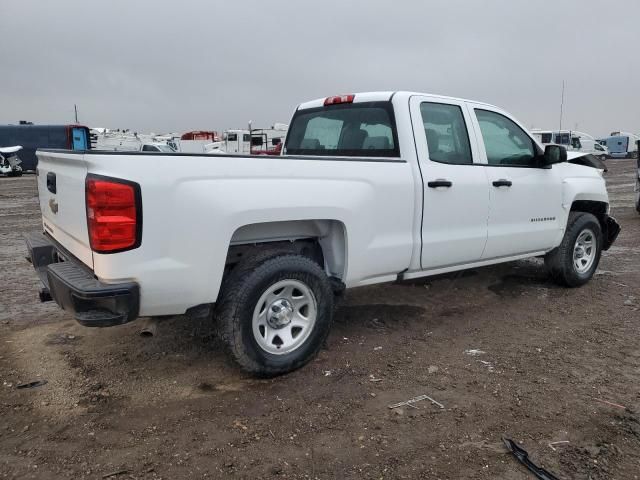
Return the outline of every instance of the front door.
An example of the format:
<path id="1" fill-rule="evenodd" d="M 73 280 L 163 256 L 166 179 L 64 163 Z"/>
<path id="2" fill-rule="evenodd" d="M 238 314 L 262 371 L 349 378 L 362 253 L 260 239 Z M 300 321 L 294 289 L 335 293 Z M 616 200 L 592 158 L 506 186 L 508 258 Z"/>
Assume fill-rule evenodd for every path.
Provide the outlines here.
<path id="1" fill-rule="evenodd" d="M 525 130 L 503 112 L 495 111 L 483 105 L 472 106 L 476 128 L 481 134 L 480 142 L 489 183 L 490 201 L 487 244 L 483 256 L 485 260 L 545 251 L 554 247 L 563 227 L 561 223 L 562 216 L 562 182 L 557 168 L 539 168 L 539 157 L 542 153 L 538 146 Z"/>
<path id="2" fill-rule="evenodd" d="M 411 98 L 411 112 L 419 164 L 423 181 L 422 252 L 421 256 L 422 268 L 426 270 L 465 264 L 480 260 L 486 243 L 489 194 L 486 174 L 483 167 L 475 163 L 480 155 L 464 102 L 427 96 L 416 96 Z"/>

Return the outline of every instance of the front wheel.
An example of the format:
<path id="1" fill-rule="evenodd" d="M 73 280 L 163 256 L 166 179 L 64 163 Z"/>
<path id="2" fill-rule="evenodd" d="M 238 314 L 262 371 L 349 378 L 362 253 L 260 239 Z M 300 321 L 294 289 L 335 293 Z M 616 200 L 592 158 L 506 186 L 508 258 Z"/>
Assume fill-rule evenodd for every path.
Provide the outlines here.
<path id="1" fill-rule="evenodd" d="M 290 372 L 304 365 L 316 355 L 322 346 L 329 332 L 333 315 L 333 293 L 329 279 L 317 263 L 304 256 L 292 254 L 280 254 L 264 259 L 248 259 L 231 271 L 222 288 L 216 314 L 222 340 L 236 362 L 246 371 L 259 377 L 270 377 Z"/>
<path id="2" fill-rule="evenodd" d="M 593 276 L 598 266 L 601 255 L 603 240 L 602 230 L 598 219 L 590 213 L 578 212 L 570 212 L 566 232 L 560 245 L 545 256 L 545 264 L 552 277 L 557 283 L 570 287 L 577 287 L 586 284 Z"/>

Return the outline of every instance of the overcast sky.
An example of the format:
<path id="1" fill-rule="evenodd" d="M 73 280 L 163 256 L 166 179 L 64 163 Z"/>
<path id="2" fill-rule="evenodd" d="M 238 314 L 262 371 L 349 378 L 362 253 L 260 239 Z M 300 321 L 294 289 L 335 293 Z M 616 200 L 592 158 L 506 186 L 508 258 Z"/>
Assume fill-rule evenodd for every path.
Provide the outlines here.
<path id="1" fill-rule="evenodd" d="M 241 1 L 170 0 L 0 0 L 0 123 L 15 123 L 23 118 L 38 123 L 72 123 L 74 104 L 78 105 L 80 122 L 88 126 L 135 129 L 144 133 L 244 127 L 250 119 L 256 128 L 287 121 L 292 111 L 301 101 L 335 94 L 375 90 L 411 90 L 470 98 L 500 105 L 530 127 L 558 128 L 562 80 L 567 81 L 563 126 L 602 136 L 614 130 L 640 132 L 640 1 L 616 0 L 615 9 L 605 0 L 461 0 L 367 1 L 245 0 Z"/>

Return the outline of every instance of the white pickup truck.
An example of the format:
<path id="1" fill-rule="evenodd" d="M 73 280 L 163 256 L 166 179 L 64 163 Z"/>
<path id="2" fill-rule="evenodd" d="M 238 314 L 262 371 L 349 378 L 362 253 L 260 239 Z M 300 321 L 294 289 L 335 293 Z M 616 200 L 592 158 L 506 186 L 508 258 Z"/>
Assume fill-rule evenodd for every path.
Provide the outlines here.
<path id="1" fill-rule="evenodd" d="M 612 244 L 621 228 L 609 214 L 608 196 L 600 170 L 566 162 L 566 150 L 554 144 L 543 150 L 526 129 L 505 111 L 483 103 L 410 92 L 373 92 L 324 98 L 300 104 L 293 115 L 281 157 L 262 156 L 39 150 L 38 185 L 43 229 L 27 237 L 30 260 L 44 283 L 41 300 L 53 299 L 86 327 L 120 325 L 138 318 L 211 311 L 225 345 L 242 368 L 258 376 L 271 376 L 295 370 L 315 356 L 329 332 L 334 310 L 334 297 L 347 288 L 421 277 L 542 255 L 554 280 L 571 287 L 581 286 L 593 276 L 603 251 Z M 176 161 L 186 168 L 175 170 Z"/>

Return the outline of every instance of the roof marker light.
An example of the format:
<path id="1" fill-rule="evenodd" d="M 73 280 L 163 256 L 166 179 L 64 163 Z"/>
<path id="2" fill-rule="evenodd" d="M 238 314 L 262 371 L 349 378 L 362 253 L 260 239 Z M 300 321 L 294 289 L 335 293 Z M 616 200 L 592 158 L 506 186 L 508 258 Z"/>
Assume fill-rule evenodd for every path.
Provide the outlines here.
<path id="1" fill-rule="evenodd" d="M 347 95 L 341 95 L 329 97 L 326 98 L 324 102 L 324 106 L 326 106 L 347 103 L 353 103 L 355 96 L 354 94 L 349 94 Z"/>

